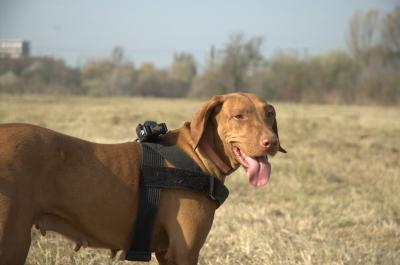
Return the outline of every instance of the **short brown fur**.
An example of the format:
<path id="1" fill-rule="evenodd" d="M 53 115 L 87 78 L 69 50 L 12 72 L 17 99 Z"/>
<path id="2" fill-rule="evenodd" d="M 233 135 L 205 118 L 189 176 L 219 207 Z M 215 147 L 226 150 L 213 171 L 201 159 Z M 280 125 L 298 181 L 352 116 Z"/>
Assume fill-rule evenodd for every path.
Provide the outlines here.
<path id="1" fill-rule="evenodd" d="M 121 250 L 122 259 L 129 244 L 136 217 L 138 199 L 141 147 L 135 142 L 116 144 L 97 144 L 55 132 L 51 130 L 32 125 L 22 124 L 2 124 L 0 131 L 0 265 L 15 265 L 24 264 L 30 245 L 30 231 L 33 224 L 45 235 L 47 230 L 58 232 L 76 242 L 76 251 L 82 246 L 108 248 L 114 253 Z M 214 175 L 224 182 L 225 177 L 217 167 L 198 146 L 199 142 L 207 140 L 225 163 L 236 169 L 239 165 L 232 152 L 232 146 L 238 146 L 249 156 L 273 155 L 278 151 L 285 151 L 280 147 L 274 108 L 253 94 L 234 93 L 214 97 L 195 114 L 191 123 L 185 123 L 183 127 L 170 132 L 163 137 L 167 142 L 176 144 L 186 152 L 206 173 Z M 199 252 L 204 243 L 212 225 L 216 204 L 204 195 L 184 190 L 174 189 L 163 189 L 161 195 L 161 201 L 152 238 L 152 248 L 160 264 L 197 264 Z M 259 143 L 264 138 L 276 144 L 266 147 Z M 246 119 L 238 119 L 239 115 L 244 115 Z"/>

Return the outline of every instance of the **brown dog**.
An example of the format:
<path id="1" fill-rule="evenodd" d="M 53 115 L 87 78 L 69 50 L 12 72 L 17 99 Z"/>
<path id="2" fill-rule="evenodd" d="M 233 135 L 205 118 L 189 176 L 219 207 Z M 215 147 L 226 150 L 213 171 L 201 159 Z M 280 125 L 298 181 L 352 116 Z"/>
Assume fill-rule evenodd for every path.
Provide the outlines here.
<path id="1" fill-rule="evenodd" d="M 0 265 L 13 265 L 24 264 L 31 241 L 31 227 L 35 224 L 44 236 L 46 230 L 56 231 L 75 241 L 78 249 L 82 246 L 86 246 L 111 249 L 113 253 L 120 250 L 124 251 L 128 249 L 138 206 L 138 197 L 141 147 L 137 142 L 118 144 L 96 144 L 36 126 L 23 124 L 2 124 L 0 128 Z M 246 169 L 251 185 L 262 186 L 268 182 L 271 168 L 266 157 L 284 149 L 280 147 L 274 108 L 253 94 L 234 93 L 214 97 L 203 106 L 195 115 L 191 123 L 187 123 L 181 128 L 168 133 L 163 137 L 167 142 L 176 144 L 183 150 L 200 166 L 203 171 L 224 181 L 226 166 L 236 169 L 241 165 Z M 185 190 L 177 189 L 164 189 L 161 193 L 160 205 L 152 237 L 152 248 L 160 264 L 197 264 L 199 252 L 205 241 L 211 227 L 217 205 L 205 195 Z"/>

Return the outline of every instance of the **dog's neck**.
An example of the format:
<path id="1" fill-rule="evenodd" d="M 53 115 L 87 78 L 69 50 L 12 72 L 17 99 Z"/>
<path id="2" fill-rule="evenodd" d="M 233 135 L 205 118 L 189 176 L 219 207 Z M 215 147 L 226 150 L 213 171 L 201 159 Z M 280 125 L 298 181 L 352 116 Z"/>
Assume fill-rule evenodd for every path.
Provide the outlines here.
<path id="1" fill-rule="evenodd" d="M 225 163 L 213 149 L 205 138 L 201 140 L 199 146 L 215 164 L 220 170 L 224 175 L 228 175 L 232 172 L 232 168 Z"/>
<path id="2" fill-rule="evenodd" d="M 237 162 L 235 160 L 230 146 L 225 144 L 219 135 L 218 130 L 214 122 L 209 122 L 199 143 L 200 149 L 202 149 L 209 159 L 213 161 L 224 175 L 228 175 L 238 168 Z"/>
<path id="3" fill-rule="evenodd" d="M 180 129 L 173 130 L 162 136 L 163 140 L 168 143 L 178 145 L 185 153 L 191 157 L 204 172 L 210 175 L 217 177 L 220 181 L 225 182 L 225 175 L 208 156 L 204 151 L 199 148 L 194 149 L 195 144 L 192 139 L 190 132 L 190 123 L 185 123 L 183 127 L 179 128 Z"/>

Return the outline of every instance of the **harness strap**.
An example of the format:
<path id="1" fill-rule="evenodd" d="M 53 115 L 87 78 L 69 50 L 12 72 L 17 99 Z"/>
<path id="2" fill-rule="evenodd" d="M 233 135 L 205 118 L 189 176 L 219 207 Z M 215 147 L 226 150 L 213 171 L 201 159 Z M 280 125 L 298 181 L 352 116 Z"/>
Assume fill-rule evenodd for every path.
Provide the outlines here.
<path id="1" fill-rule="evenodd" d="M 184 170 L 197 172 L 204 174 L 203 173 L 200 167 L 195 163 L 193 161 L 188 155 L 175 145 L 166 145 L 158 143 L 153 142 L 151 143 L 142 143 L 142 145 L 146 145 L 154 151 L 160 154 L 164 159 L 169 161 L 170 162 L 177 168 L 184 169 Z"/>
<path id="2" fill-rule="evenodd" d="M 130 248 L 126 254 L 125 260 L 138 261 L 151 261 L 151 239 L 155 218 L 158 210 L 160 199 L 160 189 L 156 187 L 152 187 L 145 185 L 145 174 L 142 173 L 140 177 L 140 189 L 138 210 L 135 224 L 135 228 Z M 142 159 L 141 161 L 142 167 L 152 165 L 160 167 L 163 165 L 163 157 L 146 145 L 142 145 Z"/>
<path id="3" fill-rule="evenodd" d="M 215 177 L 203 173 L 198 165 L 185 153 L 175 145 L 169 146 L 157 143 L 147 143 L 142 143 L 142 153 L 140 187 L 139 204 L 135 227 L 130 249 L 128 251 L 126 255 L 126 260 L 137 261 L 150 261 L 151 257 L 151 240 L 153 228 L 156 217 L 160 199 L 160 192 L 162 188 L 181 188 L 205 194 L 220 206 L 225 201 L 229 194 L 229 191 L 221 181 Z M 163 166 L 165 159 L 170 162 L 177 168 L 168 168 Z"/>
<path id="4" fill-rule="evenodd" d="M 143 173 L 148 175 L 150 177 L 146 177 L 144 185 L 147 187 L 158 188 L 179 188 L 205 194 L 212 200 L 216 202 L 219 206 L 225 201 L 228 196 L 229 192 L 222 182 L 216 178 L 205 174 L 201 174 L 189 171 L 173 168 L 156 168 L 148 166 L 143 166 Z"/>
<path id="5" fill-rule="evenodd" d="M 147 165 L 142 166 L 143 173 L 146 177 L 144 180 L 146 186 L 155 186 L 161 188 L 182 188 L 208 195 L 212 200 L 217 202 L 219 208 L 229 195 L 229 191 L 223 183 L 217 178 L 204 173 L 201 169 L 188 155 L 175 145 L 166 145 L 152 142 L 154 143 L 144 143 L 144 144 L 160 154 L 166 160 L 172 163 L 177 168 L 168 168 L 164 167 L 156 168 Z"/>

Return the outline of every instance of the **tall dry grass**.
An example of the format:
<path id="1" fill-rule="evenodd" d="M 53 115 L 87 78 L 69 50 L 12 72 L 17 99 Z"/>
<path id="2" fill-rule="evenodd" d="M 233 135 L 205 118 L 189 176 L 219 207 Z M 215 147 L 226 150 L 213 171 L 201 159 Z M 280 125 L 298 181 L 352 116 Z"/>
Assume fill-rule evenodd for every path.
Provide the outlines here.
<path id="1" fill-rule="evenodd" d="M 231 192 L 227 202 L 217 211 L 213 227 L 201 252 L 199 264 L 391 264 L 400 264 L 400 109 L 382 107 L 284 104 L 276 103 L 281 141 L 289 153 L 285 155 L 280 154 L 271 160 L 273 168 L 271 180 L 267 187 L 255 189 L 249 186 L 244 172 L 240 170 L 229 177 L 226 183 Z M 201 105 L 201 101 L 130 98 L 49 97 L 27 96 L 18 97 L 0 96 L 0 122 L 29 122 L 50 128 L 64 133 L 98 142 L 120 142 L 133 140 L 136 123 L 149 119 L 164 121 L 172 128 L 178 127 L 188 120 L 196 109 Z M 75 254 L 72 242 L 50 233 L 44 238 L 33 228 L 33 241 L 27 263 L 33 265 L 68 264 L 129 264 L 108 259 L 107 250 L 84 249 Z M 151 264 L 156 264 L 154 257 Z"/>

